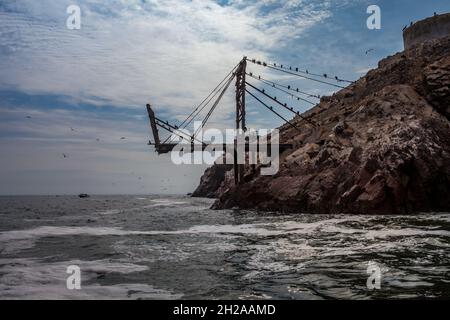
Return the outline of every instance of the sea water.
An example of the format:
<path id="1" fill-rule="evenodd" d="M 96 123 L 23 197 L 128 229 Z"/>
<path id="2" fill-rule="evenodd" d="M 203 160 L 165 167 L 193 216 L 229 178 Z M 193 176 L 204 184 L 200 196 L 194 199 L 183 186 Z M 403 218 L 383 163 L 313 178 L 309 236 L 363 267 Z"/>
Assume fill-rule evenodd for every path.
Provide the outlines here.
<path id="1" fill-rule="evenodd" d="M 209 210 L 213 200 L 178 196 L 125 196 L 94 196 L 85 200 L 74 196 L 40 196 L 0 197 L 0 299 L 270 299 L 311 299 L 450 298 L 450 213 L 440 213 L 400 216 L 282 214 L 237 210 Z M 81 289 L 72 291 L 67 285 L 68 266 L 79 266 Z M 375 265 L 379 272 L 379 288 L 368 286 L 371 271 L 369 267 Z"/>

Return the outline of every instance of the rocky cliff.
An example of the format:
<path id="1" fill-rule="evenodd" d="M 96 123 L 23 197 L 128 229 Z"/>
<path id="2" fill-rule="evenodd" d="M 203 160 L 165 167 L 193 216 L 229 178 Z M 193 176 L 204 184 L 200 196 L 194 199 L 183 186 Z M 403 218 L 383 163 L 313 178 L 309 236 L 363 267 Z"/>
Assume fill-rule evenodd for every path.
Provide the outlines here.
<path id="1" fill-rule="evenodd" d="M 214 165 L 206 170 L 201 178 L 200 183 L 196 190 L 192 194 L 193 197 L 218 198 L 222 194 L 226 192 L 228 188 L 228 186 L 234 183 L 233 172 L 232 173 L 233 165 Z"/>
<path id="2" fill-rule="evenodd" d="M 273 176 L 250 176 L 243 185 L 234 186 L 230 168 L 214 166 L 205 173 L 194 195 L 199 196 L 219 197 L 213 207 L 218 209 L 235 207 L 290 212 L 335 213 L 400 214 L 429 211 L 450 211 L 450 37 L 425 43 L 380 61 L 378 67 L 354 83 L 330 97 L 324 97 L 319 104 L 303 115 L 319 125 L 313 126 L 299 117 L 293 119 L 301 132 L 286 126 L 280 128 L 281 142 L 294 144 L 294 148 L 281 155 L 279 173 Z"/>

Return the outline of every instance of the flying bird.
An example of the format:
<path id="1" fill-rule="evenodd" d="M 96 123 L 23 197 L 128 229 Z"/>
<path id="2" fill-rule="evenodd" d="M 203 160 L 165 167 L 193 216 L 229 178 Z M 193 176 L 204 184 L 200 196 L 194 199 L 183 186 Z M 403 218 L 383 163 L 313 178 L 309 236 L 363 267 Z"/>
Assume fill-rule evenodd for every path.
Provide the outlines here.
<path id="1" fill-rule="evenodd" d="M 28 115 L 27 117 L 26 115 L 26 118 L 31 119 L 32 117 Z"/>
<path id="2" fill-rule="evenodd" d="M 64 158 L 65 158 L 69 157 L 67 155 L 63 153 L 64 154 L 62 154 Z"/>
<path id="3" fill-rule="evenodd" d="M 73 132 L 77 131 L 73 128 L 71 127 L 70 127 L 70 130 Z"/>
<path id="4" fill-rule="evenodd" d="M 125 137 L 121 137 L 121 140 L 125 140 L 127 138 Z"/>
<path id="5" fill-rule="evenodd" d="M 374 49 L 370 49 L 365 52 L 366 55 L 371 52 L 375 50 Z"/>

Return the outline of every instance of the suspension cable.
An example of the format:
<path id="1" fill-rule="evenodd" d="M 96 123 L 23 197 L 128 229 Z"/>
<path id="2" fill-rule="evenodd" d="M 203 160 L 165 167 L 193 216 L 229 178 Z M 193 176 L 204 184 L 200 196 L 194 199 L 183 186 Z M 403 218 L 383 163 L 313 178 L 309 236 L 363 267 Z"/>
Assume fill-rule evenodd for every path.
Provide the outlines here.
<path id="1" fill-rule="evenodd" d="M 185 128 L 197 117 L 209 104 L 221 91 L 226 86 L 226 82 L 224 83 L 222 83 L 222 85 L 209 99 L 195 115 L 184 125 L 184 129 Z"/>
<path id="2" fill-rule="evenodd" d="M 180 125 L 179 127 L 182 128 L 186 128 L 203 110 L 220 91 L 224 87 L 224 83 L 229 77 L 231 73 L 232 75 L 237 67 L 238 67 L 239 63 L 222 79 L 222 80 L 196 108 L 189 115 Z M 163 144 L 167 142 L 170 138 L 172 136 L 168 136 L 163 142 Z"/>
<path id="3" fill-rule="evenodd" d="M 223 96 L 229 87 L 231 83 L 235 77 L 235 73 L 233 73 L 225 85 L 219 96 L 216 100 L 213 105 L 210 109 L 202 122 L 202 123 L 201 127 L 198 128 L 194 134 L 193 137 L 196 137 L 199 132 L 205 125 L 214 111 L 218 105 Z"/>
<path id="4" fill-rule="evenodd" d="M 272 100 L 284 108 L 291 112 L 295 114 L 312 125 L 315 126 L 317 125 L 311 120 L 302 116 L 300 113 L 301 112 L 295 111 L 292 107 L 288 107 L 286 103 L 284 104 L 277 100 L 276 97 L 273 97 L 269 95 L 263 90 L 261 90 L 246 82 L 246 84 L 253 88 L 255 90 L 259 92 L 268 98 Z"/>
<path id="5" fill-rule="evenodd" d="M 315 105 L 318 104 L 313 102 L 298 96 L 291 93 L 285 90 L 272 85 L 271 86 L 271 87 L 276 89 L 294 98 L 295 97 L 299 101 L 301 100 L 311 105 Z M 262 91 L 265 92 L 264 88 Z M 264 81 L 261 82 L 265 83 Z"/>
<path id="6" fill-rule="evenodd" d="M 273 68 L 274 68 L 281 71 L 282 70 L 286 70 L 295 71 L 295 72 L 323 78 L 336 80 L 338 82 L 344 82 L 351 83 L 355 82 L 353 81 L 342 79 L 337 76 L 332 76 L 330 77 L 327 73 L 321 74 L 311 72 L 307 70 L 302 70 L 297 67 L 293 67 L 289 66 L 289 69 L 281 64 L 273 63 Z M 247 60 L 255 64 L 265 66 L 265 67 L 269 67 L 272 65 L 260 61 L 255 59 L 248 60 L 250 59 Z"/>
<path id="7" fill-rule="evenodd" d="M 245 91 L 249 94 L 255 99 L 259 102 L 265 107 L 276 115 L 292 127 L 301 132 L 301 128 L 300 130 L 296 125 L 293 124 L 273 109 L 273 107 L 269 106 L 254 95 L 249 91 L 246 89 Z"/>
<path id="8" fill-rule="evenodd" d="M 253 78 L 272 87 L 280 90 L 281 89 L 277 87 L 281 87 L 296 93 L 302 94 L 308 97 L 320 99 L 320 95 L 316 95 L 312 94 L 299 90 L 299 88 L 295 88 L 290 85 L 285 85 L 279 84 L 269 80 L 262 78 L 259 74 L 257 77 L 250 72 L 246 74 Z M 292 96 L 297 96 L 290 93 L 287 93 Z"/>
<path id="9" fill-rule="evenodd" d="M 316 79 L 295 73 L 291 71 L 277 68 L 264 63 L 265 64 L 257 64 L 271 69 L 282 72 L 292 75 L 298 76 L 298 77 L 313 81 L 320 83 L 325 84 L 339 88 L 344 89 L 345 87 L 325 81 L 317 79 Z"/>
<path id="10" fill-rule="evenodd" d="M 215 91 L 219 89 L 219 88 L 228 78 L 234 71 L 238 66 L 240 64 L 237 64 L 223 79 L 209 94 L 191 113 L 180 125 L 180 127 L 184 128 L 192 122 L 190 120 L 187 124 L 186 122 L 193 116 L 194 119 L 201 111 L 202 111 L 204 107 L 195 115 L 194 114 L 208 99 L 207 105 L 211 100 L 212 99 L 208 100 Z M 215 95 L 218 93 L 216 92 L 214 95 Z"/>
<path id="11" fill-rule="evenodd" d="M 157 120 L 157 125 L 170 132 L 179 136 L 180 138 L 185 139 L 186 139 L 186 137 L 190 140 L 192 140 L 193 137 L 192 137 L 180 130 L 177 126 L 171 125 L 168 121 L 164 121 L 156 117 L 155 118 L 156 122 Z M 194 139 L 201 143 L 203 142 L 199 140 L 194 138 Z M 184 135 L 185 136 L 184 138 L 180 135 Z"/>

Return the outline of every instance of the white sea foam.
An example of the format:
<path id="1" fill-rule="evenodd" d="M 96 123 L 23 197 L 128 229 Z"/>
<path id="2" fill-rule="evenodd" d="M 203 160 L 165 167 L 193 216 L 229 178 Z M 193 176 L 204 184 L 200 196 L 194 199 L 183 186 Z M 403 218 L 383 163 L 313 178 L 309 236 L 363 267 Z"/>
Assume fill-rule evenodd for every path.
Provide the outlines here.
<path id="1" fill-rule="evenodd" d="M 409 228 L 403 228 L 399 229 L 391 228 L 380 230 L 372 230 L 358 229 L 342 227 L 334 225 L 330 225 L 322 231 L 331 233 L 348 234 L 360 234 L 367 239 L 371 239 L 395 237 L 425 236 L 450 236 L 450 231 L 444 230 L 429 230 Z"/>
<path id="2" fill-rule="evenodd" d="M 145 207 L 167 206 L 181 205 L 188 204 L 188 202 L 184 201 L 176 201 L 172 199 L 154 199 L 149 201 L 154 202 L 154 204 Z"/>
<path id="3" fill-rule="evenodd" d="M 148 284 L 131 284 L 123 283 L 119 284 L 103 285 L 94 282 L 99 274 L 117 273 L 126 274 L 148 270 L 147 266 L 138 265 L 125 262 L 112 262 L 108 260 L 86 261 L 75 260 L 51 263 L 45 263 L 35 259 L 0 259 L 0 267 L 4 275 L 0 284 L 0 296 L 4 299 L 114 299 L 137 299 L 141 298 L 152 299 L 176 299 L 181 298 L 182 294 L 173 294 L 164 290 L 157 289 Z M 78 265 L 81 270 L 81 290 L 68 290 L 66 284 L 66 279 L 68 275 L 66 272 L 68 265 Z"/>
<path id="4" fill-rule="evenodd" d="M 117 209 L 113 209 L 109 210 L 98 212 L 98 214 L 103 215 L 110 215 L 117 214 L 121 213 L 121 211 Z"/>
<path id="5" fill-rule="evenodd" d="M 168 230 L 155 230 L 143 231 L 125 230 L 121 228 L 107 227 L 79 227 L 57 226 L 43 226 L 31 229 L 0 232 L 0 245 L 4 250 L 11 251 L 11 245 L 13 250 L 18 250 L 32 246 L 32 241 L 39 238 L 53 236 L 71 236 L 80 235 L 103 236 L 158 235 L 197 234 L 205 234 L 218 235 L 222 234 L 268 236 L 300 234 L 306 235 L 315 233 L 319 231 L 327 233 L 353 235 L 370 240 L 397 237 L 436 236 L 450 236 L 450 231 L 442 230 L 415 229 L 413 228 L 373 230 L 359 229 L 351 228 L 343 226 L 342 223 L 350 220 L 350 218 L 344 218 L 340 219 L 334 218 L 308 223 L 304 223 L 293 221 L 287 221 L 279 223 L 240 224 L 238 225 L 224 224 L 216 225 L 199 225 L 184 229 L 170 231 Z"/>

